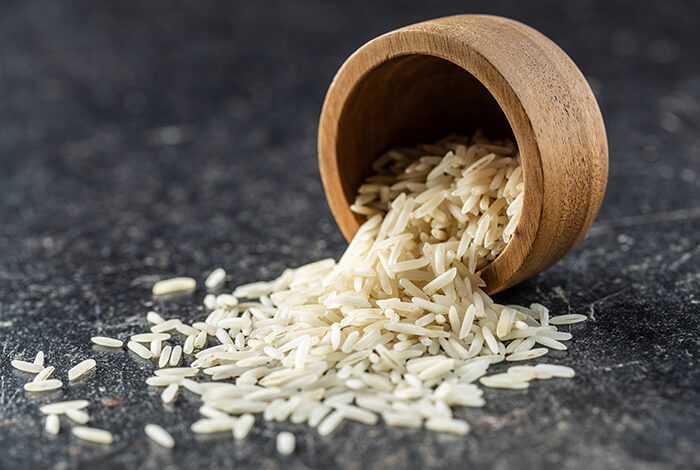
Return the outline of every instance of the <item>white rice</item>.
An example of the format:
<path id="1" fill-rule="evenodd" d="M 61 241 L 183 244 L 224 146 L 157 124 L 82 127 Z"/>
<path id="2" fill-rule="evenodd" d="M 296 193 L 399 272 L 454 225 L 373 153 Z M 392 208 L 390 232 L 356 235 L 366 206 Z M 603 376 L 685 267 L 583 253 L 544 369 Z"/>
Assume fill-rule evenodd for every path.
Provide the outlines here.
<path id="1" fill-rule="evenodd" d="M 276 448 L 278 453 L 282 455 L 290 455 L 294 452 L 296 443 L 295 436 L 291 433 L 286 431 L 278 433 L 276 440 Z"/>
<path id="2" fill-rule="evenodd" d="M 181 322 L 175 325 L 175 327 L 176 331 L 181 334 L 186 336 L 195 334 L 199 333 L 199 331 L 191 326 L 185 324 Z"/>
<path id="3" fill-rule="evenodd" d="M 153 357 L 149 349 L 145 347 L 141 344 L 137 342 L 133 341 L 129 341 L 127 344 L 128 349 L 145 359 L 150 359 Z"/>
<path id="4" fill-rule="evenodd" d="M 77 380 L 83 376 L 96 367 L 96 361 L 93 359 L 86 359 L 75 366 L 68 371 L 69 381 L 73 381 Z"/>
<path id="5" fill-rule="evenodd" d="M 195 336 L 194 345 L 195 348 L 203 348 L 206 346 L 207 338 L 207 332 L 205 331 L 201 331 Z"/>
<path id="6" fill-rule="evenodd" d="M 216 300 L 216 296 L 213 294 L 207 294 L 204 298 L 203 303 L 205 307 L 209 310 L 213 310 L 215 309 L 217 305 Z"/>
<path id="7" fill-rule="evenodd" d="M 100 444 L 112 444 L 113 440 L 112 434 L 108 431 L 96 428 L 89 427 L 83 426 L 77 426 L 72 428 L 71 433 L 77 437 L 82 440 Z"/>
<path id="8" fill-rule="evenodd" d="M 225 269 L 220 268 L 216 268 L 210 273 L 206 279 L 204 284 L 207 289 L 212 290 L 217 288 L 224 282 L 226 275 Z"/>
<path id="9" fill-rule="evenodd" d="M 190 355 L 193 353 L 194 349 L 194 343 L 196 336 L 194 335 L 188 335 L 183 346 L 183 352 L 186 354 Z"/>
<path id="10" fill-rule="evenodd" d="M 159 445 L 166 448 L 173 448 L 175 444 L 175 440 L 165 429 L 160 426 L 156 424 L 147 424 L 144 429 L 145 434 L 152 440 Z"/>
<path id="11" fill-rule="evenodd" d="M 549 324 L 554 325 L 561 325 L 572 324 L 582 322 L 588 318 L 584 315 L 578 314 L 565 314 L 567 315 L 562 315 L 551 317 L 549 319 Z"/>
<path id="12" fill-rule="evenodd" d="M 319 434 L 323 436 L 328 435 L 334 431 L 342 422 L 344 418 L 343 412 L 336 410 L 330 414 L 318 425 L 317 430 Z"/>
<path id="13" fill-rule="evenodd" d="M 161 386 L 167 386 L 172 384 L 176 384 L 181 385 L 184 383 L 184 376 L 153 376 L 155 377 L 150 377 L 146 379 L 147 385 L 152 386 L 160 387 Z"/>
<path id="14" fill-rule="evenodd" d="M 107 337 L 99 336 L 95 336 L 90 339 L 95 344 L 101 346 L 115 348 L 120 348 L 123 346 L 123 342 L 117 339 Z"/>
<path id="15" fill-rule="evenodd" d="M 378 419 L 377 415 L 372 412 L 355 406 L 349 405 L 338 405 L 337 409 L 343 412 L 343 418 L 352 420 L 371 425 L 376 423 Z"/>
<path id="16" fill-rule="evenodd" d="M 537 348 L 526 351 L 514 353 L 506 357 L 506 361 L 519 361 L 533 359 L 537 357 L 540 357 L 547 354 L 548 350 L 545 348 Z"/>
<path id="17" fill-rule="evenodd" d="M 48 380 L 33 382 L 29 382 L 24 385 L 24 389 L 27 391 L 34 392 L 48 391 L 58 389 L 62 387 L 62 381 L 55 379 L 46 379 Z"/>
<path id="18" fill-rule="evenodd" d="M 166 333 L 144 333 L 142 334 L 138 334 L 131 336 L 130 340 L 134 342 L 143 343 L 149 343 L 155 340 L 159 340 L 164 341 L 170 339 L 171 335 Z"/>
<path id="19" fill-rule="evenodd" d="M 62 414 L 69 410 L 80 410 L 88 406 L 89 402 L 86 400 L 73 400 L 71 401 L 67 401 L 51 403 L 40 407 L 40 412 L 47 415 L 52 414 Z"/>
<path id="20" fill-rule="evenodd" d="M 47 380 L 51 375 L 54 371 L 56 369 L 52 366 L 48 366 L 43 369 L 34 377 L 33 381 L 36 382 Z"/>
<path id="21" fill-rule="evenodd" d="M 214 419 L 202 419 L 192 424 L 191 428 L 194 433 L 206 434 L 227 431 L 231 433 L 237 421 L 233 418 L 216 418 Z"/>
<path id="22" fill-rule="evenodd" d="M 152 289 L 152 293 L 157 296 L 162 295 L 174 294 L 175 293 L 193 291 L 196 287 L 196 283 L 195 279 L 188 277 L 177 277 L 159 281 L 155 283 Z"/>
<path id="23" fill-rule="evenodd" d="M 191 367 L 174 367 L 170 368 L 159 369 L 154 372 L 156 376 L 172 376 L 191 377 L 197 375 L 199 371 L 199 369 Z"/>
<path id="24" fill-rule="evenodd" d="M 44 362 L 45 358 L 43 351 L 38 351 L 34 359 L 33 363 L 37 365 L 44 366 Z"/>
<path id="25" fill-rule="evenodd" d="M 163 320 L 163 321 L 153 325 L 150 329 L 152 333 L 163 333 L 168 332 L 173 330 L 177 327 L 183 323 L 180 319 L 170 319 L 168 320 Z"/>
<path id="26" fill-rule="evenodd" d="M 391 426 L 400 427 L 418 428 L 422 426 L 423 421 L 420 415 L 389 411 L 382 412 L 382 417 L 386 423 Z"/>
<path id="27" fill-rule="evenodd" d="M 69 409 L 65 411 L 65 415 L 72 421 L 79 424 L 86 424 L 90 419 L 88 413 L 82 410 L 76 409 Z"/>
<path id="28" fill-rule="evenodd" d="M 162 348 L 158 363 L 158 367 L 162 369 L 163 368 L 169 364 L 170 358 L 172 350 L 172 347 L 169 345 L 167 345 Z"/>
<path id="29" fill-rule="evenodd" d="M 158 338 L 151 341 L 150 346 L 150 351 L 153 357 L 155 358 L 159 358 L 162 348 L 162 340 Z"/>
<path id="30" fill-rule="evenodd" d="M 147 321 L 153 324 L 159 324 L 165 322 L 161 315 L 154 311 L 149 311 L 146 316 Z"/>
<path id="31" fill-rule="evenodd" d="M 60 422 L 59 417 L 55 414 L 49 414 L 46 418 L 45 427 L 46 431 L 50 434 L 55 435 L 59 434 L 60 430 Z"/>
<path id="32" fill-rule="evenodd" d="M 40 372 L 44 369 L 43 365 L 25 361 L 21 360 L 11 360 L 11 364 L 14 368 L 19 370 L 25 372 L 36 374 Z"/>
<path id="33" fill-rule="evenodd" d="M 235 422 L 233 426 L 233 435 L 236 440 L 241 440 L 246 438 L 252 429 L 255 421 L 253 414 L 245 413 L 238 418 Z"/>
<path id="34" fill-rule="evenodd" d="M 434 431 L 450 433 L 461 435 L 466 435 L 470 430 L 468 423 L 464 421 L 448 418 L 430 418 L 425 423 L 426 428 Z"/>
<path id="35" fill-rule="evenodd" d="M 179 366 L 181 361 L 182 355 L 182 348 L 180 345 L 176 345 L 172 350 L 170 354 L 169 363 L 170 366 L 175 367 Z"/>
<path id="36" fill-rule="evenodd" d="M 571 368 L 566 366 L 547 364 L 539 364 L 534 367 L 536 373 L 551 375 L 552 377 L 571 378 L 575 376 L 575 371 Z"/>
<path id="37" fill-rule="evenodd" d="M 536 342 L 548 348 L 559 350 L 567 350 L 567 346 L 553 338 L 543 335 L 537 335 L 534 337 Z"/>
<path id="38" fill-rule="evenodd" d="M 172 403 L 175 399 L 177 395 L 179 390 L 179 386 L 176 382 L 172 384 L 168 385 L 162 393 L 161 397 L 163 402 L 167 404 Z"/>
<path id="39" fill-rule="evenodd" d="M 505 373 L 506 374 L 497 374 L 490 376 L 481 377 L 479 382 L 483 385 L 492 388 L 522 389 L 528 388 L 529 385 L 527 381 L 519 377 Z"/>
<path id="40" fill-rule="evenodd" d="M 470 139 L 453 136 L 434 145 L 405 150 L 392 150 L 374 165 L 376 173 L 360 188 L 353 209 L 368 216 L 339 261 L 327 259 L 284 271 L 277 279 L 240 286 L 231 293 L 206 294 L 204 316 L 190 325 L 177 318 L 166 320 L 153 311 L 146 315 L 152 330 L 132 336 L 128 348 L 145 359 L 158 358 L 158 370 L 145 383 L 165 388 L 161 394 L 164 403 L 173 403 L 181 386 L 202 398 L 201 419 L 191 425 L 194 433 L 232 432 L 235 439 L 245 439 L 255 423 L 254 413 L 262 413 L 265 420 L 310 424 L 323 436 L 332 433 L 346 419 L 374 425 L 380 417 L 390 426 L 417 427 L 463 435 L 469 431 L 468 423 L 452 418 L 451 406 L 484 406 L 482 387 L 524 389 L 535 379 L 573 376 L 573 370 L 559 366 L 512 366 L 507 373 L 488 375 L 489 366 L 502 361 L 519 361 L 540 357 L 550 348 L 563 349 L 571 334 L 558 331 L 556 325 L 579 321 L 579 315 L 550 316 L 545 306 L 533 303 L 528 307 L 499 305 L 485 294 L 478 271 L 499 255 L 514 232 L 523 204 L 523 178 L 518 151 L 511 142 L 490 142 L 478 134 Z M 195 280 L 178 278 L 156 283 L 153 294 L 157 295 L 195 289 Z M 227 274 L 219 267 L 208 276 L 204 287 L 216 290 Z M 289 436 L 281 438 L 283 451 L 287 453 Z M 174 331 L 186 337 L 183 344 Z M 204 376 L 191 380 L 202 369 Z M 150 343 L 150 350 L 140 343 Z"/>

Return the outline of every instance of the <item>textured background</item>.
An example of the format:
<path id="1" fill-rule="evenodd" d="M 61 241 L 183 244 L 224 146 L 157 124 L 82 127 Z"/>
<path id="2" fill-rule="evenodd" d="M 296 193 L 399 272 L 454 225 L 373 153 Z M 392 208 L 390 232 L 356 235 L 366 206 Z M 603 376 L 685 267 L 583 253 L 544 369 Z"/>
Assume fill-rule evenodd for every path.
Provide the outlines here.
<path id="1" fill-rule="evenodd" d="M 181 1 L 58 2 L 48 1 L 3 1 L 0 23 L 0 454 L 0 468 L 146 467 L 394 468 L 490 466 L 496 468 L 684 468 L 700 465 L 700 372 L 698 366 L 700 298 L 700 69 L 697 1 L 550 1 L 370 2 L 353 4 L 305 1 L 204 3 Z M 152 366 L 131 354 L 94 349 L 87 340 L 95 332 L 122 337 L 145 328 L 144 313 L 153 306 L 149 287 L 160 276 L 190 275 L 201 279 L 213 266 L 227 267 L 230 286 L 277 275 L 283 267 L 341 254 L 345 244 L 326 205 L 317 169 L 315 146 L 317 119 L 326 87 L 343 59 L 362 43 L 387 30 L 427 18 L 470 11 L 506 15 L 531 24 L 555 40 L 575 59 L 596 90 L 607 124 L 611 156 L 608 192 L 596 224 L 575 251 L 552 269 L 498 297 L 499 301 L 542 301 L 558 313 L 574 312 L 589 315 L 589 322 L 572 327 L 575 337 L 568 352 L 550 354 L 550 360 L 575 366 L 576 379 L 536 383 L 527 391 L 487 391 L 484 409 L 456 411 L 475 428 L 466 438 L 348 423 L 335 435 L 324 439 L 304 426 L 261 424 L 247 441 L 233 444 L 230 436 L 194 437 L 187 428 L 197 415 L 198 400 L 185 392 L 173 407 L 161 405 L 157 391 L 144 386 Z M 48 438 L 36 405 L 53 400 L 89 397 L 94 424 L 114 430 L 117 442 L 109 448 L 76 442 L 67 432 Z M 28 377 L 9 368 L 11 357 L 31 357 L 40 348 L 61 371 L 89 355 L 97 359 L 100 371 L 90 379 L 44 396 L 30 396 L 20 389 Z M 171 452 L 143 440 L 143 424 L 153 421 L 166 425 L 180 442 Z M 193 297 L 158 306 L 166 314 L 201 317 L 199 290 Z M 299 451 L 282 460 L 274 452 L 274 435 L 284 428 L 296 432 Z"/>

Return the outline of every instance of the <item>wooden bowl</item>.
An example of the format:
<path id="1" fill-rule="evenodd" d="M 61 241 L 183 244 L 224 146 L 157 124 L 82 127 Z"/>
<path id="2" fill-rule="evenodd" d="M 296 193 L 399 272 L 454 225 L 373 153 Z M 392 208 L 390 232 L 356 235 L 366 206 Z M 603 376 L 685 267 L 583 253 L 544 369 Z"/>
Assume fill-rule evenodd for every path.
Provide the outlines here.
<path id="1" fill-rule="evenodd" d="M 320 120 L 318 141 L 320 170 L 328 201 L 337 222 L 348 241 L 354 236 L 363 219 L 350 211 L 358 187 L 369 173 L 372 161 L 392 147 L 433 141 L 453 132 L 468 134 L 480 128 L 490 138 L 513 136 L 521 153 L 524 182 L 524 205 L 514 236 L 501 254 L 481 271 L 488 293 L 498 292 L 533 276 L 555 263 L 574 247 L 590 226 L 602 202 L 607 179 L 608 153 L 604 123 L 592 90 L 576 65 L 555 43 L 531 27 L 507 18 L 482 15 L 461 15 L 437 19 L 401 28 L 370 41 L 350 56 L 337 73 L 327 93 Z"/>

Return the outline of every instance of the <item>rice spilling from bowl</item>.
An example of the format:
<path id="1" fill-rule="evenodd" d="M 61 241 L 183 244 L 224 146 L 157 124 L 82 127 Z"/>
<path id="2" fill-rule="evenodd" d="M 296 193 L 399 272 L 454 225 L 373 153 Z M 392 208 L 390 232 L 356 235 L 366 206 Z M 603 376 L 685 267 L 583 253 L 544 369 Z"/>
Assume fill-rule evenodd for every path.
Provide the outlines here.
<path id="1" fill-rule="evenodd" d="M 209 315 L 189 325 L 176 318 L 166 319 L 156 312 L 147 312 L 152 331 L 132 336 L 126 347 L 142 358 L 155 361 L 159 368 L 146 382 L 149 386 L 164 387 L 162 399 L 165 404 L 176 404 L 182 388 L 200 396 L 202 418 L 190 427 L 197 433 L 229 432 L 238 440 L 251 433 L 257 412 L 266 420 L 310 424 L 322 435 L 329 435 L 347 419 L 373 425 L 381 418 L 387 425 L 425 429 L 466 435 L 470 424 L 453 416 L 454 406 L 479 407 L 485 404 L 482 387 L 517 390 L 528 388 L 533 380 L 574 377 L 574 369 L 554 364 L 514 365 L 499 373 L 487 375 L 492 363 L 526 361 L 544 356 L 551 349 L 564 350 L 572 335 L 557 328 L 584 320 L 586 316 L 571 314 L 551 317 L 547 308 L 535 302 L 528 307 L 495 303 L 484 291 L 478 271 L 500 254 L 514 234 L 523 204 L 523 180 L 519 154 L 511 141 L 490 141 L 478 134 L 470 138 L 451 136 L 431 145 L 388 151 L 373 164 L 373 173 L 359 189 L 352 210 L 366 219 L 338 262 L 329 258 L 284 271 L 276 280 L 239 286 L 232 293 L 208 294 L 203 301 Z M 68 413 L 75 422 L 86 423 L 90 416 L 78 409 L 88 404 L 76 401 L 46 405 L 48 432 L 59 433 L 54 414 Z M 24 385 L 31 392 L 61 388 L 62 381 L 49 378 L 42 365 L 16 359 L 12 365 L 41 379 Z M 197 281 L 189 277 L 157 282 L 153 295 L 193 289 Z M 110 432 L 77 426 L 72 431 L 78 438 L 111 444 Z M 150 424 L 146 434 L 164 447 L 172 447 L 174 441 L 164 429 Z M 278 449 L 284 454 L 295 452 L 293 435 L 280 434 Z M 220 269 L 205 284 L 209 290 L 225 282 L 225 272 Z M 121 340 L 94 336 L 93 343 L 121 348 Z M 68 373 L 76 378 L 96 364 L 86 360 Z M 184 337 L 184 346 L 175 343 L 178 335 Z"/>
<path id="2" fill-rule="evenodd" d="M 499 305 L 483 292 L 478 270 L 497 257 L 512 237 L 523 205 L 523 181 L 519 153 L 510 141 L 490 141 L 476 134 L 472 139 L 452 136 L 432 145 L 390 151 L 374 162 L 373 173 L 359 189 L 352 211 L 367 217 L 338 263 L 330 258 L 283 272 L 276 280 L 239 286 L 232 294 L 209 295 L 205 303 L 210 312 L 205 321 L 192 324 L 205 339 L 192 345 L 196 357 L 189 366 L 203 371 L 210 381 L 182 380 L 182 385 L 201 396 L 208 414 L 192 426 L 195 432 L 236 431 L 236 415 L 261 412 L 265 420 L 307 422 L 326 435 L 347 419 L 372 424 L 381 416 L 387 424 L 465 434 L 470 426 L 453 418 L 451 406 L 484 406 L 483 391 L 475 382 L 481 378 L 485 387 L 523 389 L 533 380 L 552 377 L 542 374 L 515 372 L 486 377 L 489 365 L 506 360 L 523 360 L 546 355 L 548 344 L 558 346 L 571 337 L 546 322 L 550 312 L 537 303 L 529 307 Z"/>

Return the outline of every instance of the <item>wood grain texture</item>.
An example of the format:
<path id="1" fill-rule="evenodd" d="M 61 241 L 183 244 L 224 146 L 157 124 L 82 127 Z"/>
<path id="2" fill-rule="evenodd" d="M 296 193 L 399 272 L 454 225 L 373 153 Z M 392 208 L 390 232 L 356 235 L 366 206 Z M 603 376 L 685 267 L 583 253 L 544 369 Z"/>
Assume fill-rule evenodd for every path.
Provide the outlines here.
<path id="1" fill-rule="evenodd" d="M 452 132 L 467 134 L 479 128 L 492 138 L 514 135 L 522 156 L 525 194 L 522 214 L 514 235 L 504 252 L 481 271 L 489 293 L 498 292 L 531 277 L 552 265 L 573 248 L 590 226 L 602 202 L 607 179 L 608 154 L 604 123 L 592 90 L 575 64 L 557 45 L 533 28 L 506 18 L 482 15 L 459 15 L 429 21 L 405 27 L 378 37 L 361 47 L 341 67 L 328 90 L 320 120 L 318 141 L 320 170 L 329 204 L 341 229 L 348 240 L 352 239 L 363 219 L 350 211 L 356 190 L 367 175 L 372 161 L 391 147 L 435 140 Z"/>

